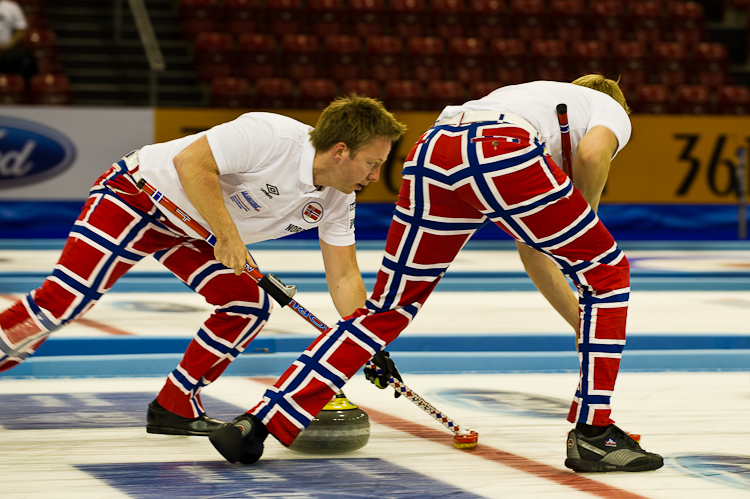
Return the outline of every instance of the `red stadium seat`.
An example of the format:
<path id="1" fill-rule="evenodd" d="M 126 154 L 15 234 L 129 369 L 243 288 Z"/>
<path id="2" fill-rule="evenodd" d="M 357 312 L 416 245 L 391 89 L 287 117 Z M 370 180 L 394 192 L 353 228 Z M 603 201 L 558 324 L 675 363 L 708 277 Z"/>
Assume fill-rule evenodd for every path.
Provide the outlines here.
<path id="1" fill-rule="evenodd" d="M 40 73 L 33 76 L 30 85 L 30 99 L 33 104 L 46 105 L 68 105 L 72 104 L 72 93 L 69 79 L 64 74 L 44 74 Z"/>
<path id="2" fill-rule="evenodd" d="M 533 67 L 536 69 L 532 75 L 535 79 L 557 81 L 568 81 L 569 67 L 568 69 L 569 59 L 565 42 L 558 40 L 534 40 L 531 46 L 531 56 Z"/>
<path id="3" fill-rule="evenodd" d="M 357 79 L 361 77 L 361 71 L 360 66 L 362 47 L 361 41 L 358 37 L 349 35 L 329 35 L 324 38 L 324 61 L 330 78 L 338 82 L 349 79 Z"/>
<path id="4" fill-rule="evenodd" d="M 218 0 L 179 0 L 179 5 L 178 9 L 180 19 L 197 18 L 205 18 L 216 19 L 219 11 Z"/>
<path id="5" fill-rule="evenodd" d="M 384 103 L 389 110 L 406 111 L 419 111 L 424 109 L 425 104 L 422 84 L 414 80 L 391 80 L 386 83 Z"/>
<path id="6" fill-rule="evenodd" d="M 672 112 L 671 95 L 669 88 L 665 85 L 657 84 L 640 85 L 636 89 L 636 95 L 634 109 L 636 113 L 659 114 L 666 114 Z"/>
<path id="7" fill-rule="evenodd" d="M 17 74 L 0 74 L 0 105 L 17 105 L 26 103 L 27 99 L 26 92 L 26 84 L 24 78 Z"/>
<path id="8" fill-rule="evenodd" d="M 519 84 L 528 81 L 527 70 L 527 47 L 525 42 L 520 39 L 502 39 L 498 38 L 491 41 L 491 59 L 490 66 L 495 74 L 493 75 L 501 85 Z"/>
<path id="9" fill-rule="evenodd" d="M 464 38 L 458 37 L 450 40 L 448 50 L 449 56 L 449 60 L 454 72 L 454 79 L 466 83 L 485 80 L 487 57 L 486 42 L 480 38 Z"/>
<path id="10" fill-rule="evenodd" d="M 744 115 L 750 114 L 750 90 L 747 86 L 731 85 L 726 85 L 721 87 L 717 91 L 717 112 L 721 114 Z"/>
<path id="11" fill-rule="evenodd" d="M 445 47 L 442 39 L 438 37 L 412 37 L 407 40 L 407 50 L 408 64 L 411 69 L 412 78 L 423 83 L 436 80 L 443 80 L 445 72 L 444 65 Z"/>
<path id="12" fill-rule="evenodd" d="M 213 107 L 236 108 L 247 108 L 251 106 L 250 82 L 244 78 L 224 77 L 214 78 L 211 84 L 210 105 Z"/>
<path id="13" fill-rule="evenodd" d="M 234 39 L 229 33 L 219 32 L 203 32 L 196 35 L 193 56 L 195 64 L 210 63 L 235 63 L 235 54 Z"/>
<path id="14" fill-rule="evenodd" d="M 506 0 L 472 0 L 469 7 L 471 23 L 475 28 L 478 37 L 488 40 L 495 38 L 502 38 L 509 35 L 509 30 Z"/>
<path id="15" fill-rule="evenodd" d="M 400 79 L 403 75 L 403 70 L 401 65 L 403 58 L 403 43 L 401 39 L 397 37 L 385 36 L 371 36 L 366 39 L 365 56 L 365 63 L 370 71 L 370 78 L 382 83 L 389 80 L 395 80 Z"/>
<path id="16" fill-rule="evenodd" d="M 329 35 L 339 35 L 343 34 L 347 23 L 347 18 L 343 0 L 308 0 L 308 20 L 310 33 L 322 38 Z"/>
<path id="17" fill-rule="evenodd" d="M 576 77 L 592 73 L 607 74 L 610 68 L 610 64 L 607 46 L 605 42 L 598 40 L 577 40 L 572 42 L 571 49 L 571 70 Z"/>
<path id="18" fill-rule="evenodd" d="M 307 78 L 317 78 L 319 69 L 319 41 L 318 37 L 311 35 L 287 34 L 282 38 L 281 45 L 281 56 L 282 66 L 285 68 L 287 77 L 295 81 Z"/>
<path id="19" fill-rule="evenodd" d="M 346 95 L 354 93 L 358 95 L 365 96 L 377 99 L 381 99 L 381 89 L 378 82 L 374 80 L 364 79 L 354 79 L 352 80 L 346 80 L 341 83 L 341 89 L 343 94 Z"/>
<path id="20" fill-rule="evenodd" d="M 590 5 L 590 21 L 593 28 L 596 39 L 610 43 L 618 42 L 626 38 L 625 17 L 624 3 L 619 0 L 593 0 Z"/>
<path id="21" fill-rule="evenodd" d="M 260 0 L 224 0 L 223 9 L 224 24 L 227 32 L 238 38 L 243 34 L 248 33 L 259 33 L 265 25 L 263 15 L 264 11 L 260 5 Z"/>
<path id="22" fill-rule="evenodd" d="M 382 36 L 386 34 L 386 12 L 384 0 L 349 0 L 349 7 L 350 23 L 352 26 L 352 32 L 364 39 L 370 36 Z"/>
<path id="23" fill-rule="evenodd" d="M 632 87 L 643 84 L 648 83 L 649 67 L 648 50 L 645 42 L 641 41 L 625 41 L 614 44 L 612 48 L 613 52 L 612 56 L 614 69 L 614 74 L 620 75 L 620 84 Z"/>
<path id="24" fill-rule="evenodd" d="M 266 24 L 268 29 L 271 34 L 278 37 L 282 37 L 286 35 L 304 33 L 305 27 L 306 12 L 303 7 L 302 0 L 266 0 L 265 8 Z"/>
<path id="25" fill-rule="evenodd" d="M 548 33 L 550 20 L 547 13 L 546 2 L 543 0 L 511 0 L 510 11 L 511 22 L 515 29 L 516 37 L 528 41 L 546 38 Z"/>
<path id="26" fill-rule="evenodd" d="M 554 0 L 551 4 L 551 8 L 552 28 L 558 39 L 571 42 L 577 40 L 582 40 L 588 37 L 590 30 L 586 13 L 586 5 L 583 0 Z"/>
<path id="27" fill-rule="evenodd" d="M 436 36 L 446 40 L 455 37 L 462 37 L 468 35 L 469 17 L 465 0 L 432 0 L 431 5 L 431 25 L 433 26 Z"/>
<path id="28" fill-rule="evenodd" d="M 673 89 L 679 85 L 687 83 L 688 67 L 687 69 L 688 57 L 688 52 L 685 44 L 678 42 L 657 42 L 652 49 L 653 53 L 652 57 L 655 70 L 658 77 L 658 82 L 666 85 Z"/>
<path id="29" fill-rule="evenodd" d="M 305 109 L 325 109 L 337 95 L 337 87 L 335 82 L 330 79 L 302 79 L 299 84 L 299 107 Z"/>
<path id="30" fill-rule="evenodd" d="M 711 96 L 711 92 L 708 86 L 702 85 L 679 85 L 676 90 L 676 100 L 675 109 L 677 113 L 688 114 L 708 114 L 712 112 Z"/>
<path id="31" fill-rule="evenodd" d="M 390 0 L 390 5 L 392 34 L 405 39 L 411 36 L 425 36 L 427 33 L 427 13 L 425 0 Z"/>
<path id="32" fill-rule="evenodd" d="M 59 48 L 57 37 L 54 31 L 47 29 L 30 29 L 26 30 L 22 44 L 37 59 L 51 59 L 58 60 Z"/>
<path id="33" fill-rule="evenodd" d="M 427 87 L 427 109 L 432 110 L 440 110 L 449 105 L 458 105 L 463 104 L 466 100 L 466 90 L 464 84 L 458 81 L 430 81 Z"/>
<path id="34" fill-rule="evenodd" d="M 241 72 L 249 81 L 254 81 L 260 78 L 267 78 L 275 76 L 277 72 L 276 57 L 276 41 L 271 35 L 263 34 L 246 33 L 241 35 L 238 40 L 238 56 Z"/>
<path id="35" fill-rule="evenodd" d="M 669 29 L 673 36 L 675 41 L 691 44 L 703 41 L 705 37 L 704 20 L 704 14 L 703 7 L 700 3 L 692 1 L 678 1 L 667 4 L 667 14 Z"/>
<path id="36" fill-rule="evenodd" d="M 212 32 L 217 30 L 219 9 L 217 0 L 179 0 L 179 15 L 180 23 L 184 37 L 190 39 L 194 39 L 197 34 L 201 32 Z"/>
<path id="37" fill-rule="evenodd" d="M 260 108 L 287 109 L 294 107 L 294 87 L 293 83 L 290 79 L 282 78 L 261 78 L 256 83 L 256 106 Z"/>
<path id="38" fill-rule="evenodd" d="M 651 44 L 663 39 L 665 30 L 663 11 L 662 6 L 658 1 L 648 0 L 639 0 L 641 1 L 631 2 L 628 15 L 628 24 L 634 39 Z"/>
<path id="39" fill-rule="evenodd" d="M 728 52 L 726 47 L 720 43 L 703 42 L 696 44 L 693 48 L 693 70 L 695 77 L 696 83 L 707 85 L 713 89 L 729 83 L 728 58 Z"/>
<path id="40" fill-rule="evenodd" d="M 469 100 L 476 100 L 481 98 L 487 95 L 493 91 L 501 87 L 503 85 L 499 82 L 493 81 L 483 81 L 479 82 L 472 82 L 469 87 Z"/>

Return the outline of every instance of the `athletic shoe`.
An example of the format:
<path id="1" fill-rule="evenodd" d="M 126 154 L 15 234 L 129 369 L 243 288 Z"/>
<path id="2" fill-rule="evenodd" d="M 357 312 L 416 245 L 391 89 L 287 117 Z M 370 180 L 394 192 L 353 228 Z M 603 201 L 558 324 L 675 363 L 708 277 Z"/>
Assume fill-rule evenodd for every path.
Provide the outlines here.
<path id="1" fill-rule="evenodd" d="M 146 429 L 148 433 L 157 434 L 182 435 L 207 436 L 212 432 L 221 428 L 229 423 L 208 417 L 205 413 L 196 418 L 186 418 L 171 412 L 161 406 L 155 399 L 149 404 L 147 414 L 147 424 Z"/>
<path id="2" fill-rule="evenodd" d="M 613 424 L 609 426 L 603 434 L 595 437 L 585 437 L 580 430 L 574 429 L 569 432 L 567 443 L 567 458 L 565 462 L 565 466 L 576 471 L 595 472 L 624 471 L 637 472 L 657 469 L 663 467 L 663 458 L 659 455 L 644 451 L 634 439 Z"/>
<path id="3" fill-rule="evenodd" d="M 265 440 L 269 433 L 265 426 L 256 416 L 247 413 L 237 417 L 228 425 L 212 433 L 209 437 L 210 441 L 222 456 L 231 463 L 239 462 L 245 464 L 252 464 L 259 460 L 263 453 Z"/>

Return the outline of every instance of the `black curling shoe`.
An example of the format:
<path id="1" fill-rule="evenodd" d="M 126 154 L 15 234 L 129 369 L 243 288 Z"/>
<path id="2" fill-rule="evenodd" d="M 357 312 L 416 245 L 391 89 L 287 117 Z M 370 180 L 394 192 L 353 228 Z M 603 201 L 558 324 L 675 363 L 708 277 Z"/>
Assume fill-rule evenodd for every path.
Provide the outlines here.
<path id="1" fill-rule="evenodd" d="M 234 419 L 231 423 L 210 435 L 209 439 L 220 454 L 231 463 L 239 462 L 245 464 L 252 464 L 259 460 L 263 453 L 265 440 L 269 433 L 265 426 L 256 416 L 249 414 L 242 414 Z"/>
<path id="2" fill-rule="evenodd" d="M 196 418 L 186 418 L 171 412 L 161 406 L 156 399 L 149 403 L 147 414 L 147 424 L 146 429 L 148 433 L 157 434 L 180 435 L 206 436 L 228 424 L 227 422 L 208 417 L 205 413 Z"/>
<path id="3" fill-rule="evenodd" d="M 621 471 L 634 472 L 654 470 L 663 467 L 663 459 L 660 455 L 644 451 L 636 441 L 626 433 L 612 423 L 601 435 L 594 437 L 585 437 L 579 429 L 572 429 L 568 435 L 567 448 L 567 458 L 565 462 L 565 466 L 576 471 L 591 472 L 600 472 Z"/>

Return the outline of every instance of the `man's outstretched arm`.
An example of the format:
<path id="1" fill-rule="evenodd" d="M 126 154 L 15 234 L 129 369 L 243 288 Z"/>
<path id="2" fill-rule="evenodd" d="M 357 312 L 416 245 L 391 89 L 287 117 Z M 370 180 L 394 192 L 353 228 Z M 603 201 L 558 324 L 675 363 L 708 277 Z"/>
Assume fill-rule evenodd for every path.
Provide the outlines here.
<path id="1" fill-rule="evenodd" d="M 576 180 L 576 186 L 594 211 L 597 211 L 601 195 L 608 176 L 611 159 L 618 147 L 618 142 L 614 134 L 607 127 L 595 126 L 578 143 L 573 161 L 573 176 Z M 578 330 L 579 312 L 577 296 L 572 292 L 565 277 L 549 258 L 521 242 L 517 242 L 518 251 L 525 269 L 535 286 L 553 307 L 577 332 Z"/>

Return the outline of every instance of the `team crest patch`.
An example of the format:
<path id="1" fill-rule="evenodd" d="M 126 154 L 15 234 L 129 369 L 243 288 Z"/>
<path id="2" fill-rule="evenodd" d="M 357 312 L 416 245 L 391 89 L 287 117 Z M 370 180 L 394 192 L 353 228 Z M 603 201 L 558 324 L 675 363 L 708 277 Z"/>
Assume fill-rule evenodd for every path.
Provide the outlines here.
<path id="1" fill-rule="evenodd" d="M 302 215 L 304 220 L 309 223 L 314 223 L 319 222 L 323 215 L 323 207 L 319 203 L 315 202 L 310 202 L 303 208 Z"/>

